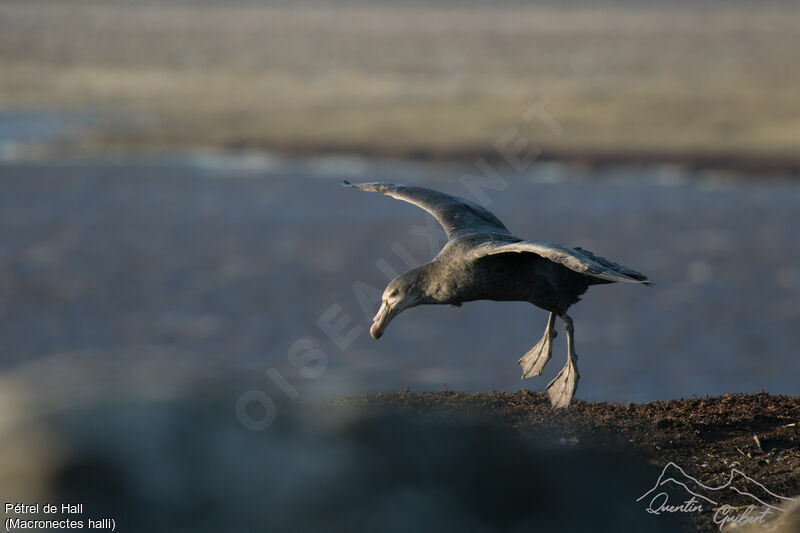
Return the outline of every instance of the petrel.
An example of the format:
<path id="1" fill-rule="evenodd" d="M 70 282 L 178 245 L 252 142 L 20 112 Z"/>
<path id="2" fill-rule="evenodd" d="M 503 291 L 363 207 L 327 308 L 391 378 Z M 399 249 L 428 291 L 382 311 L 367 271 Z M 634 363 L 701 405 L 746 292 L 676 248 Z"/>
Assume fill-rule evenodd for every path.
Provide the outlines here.
<path id="1" fill-rule="evenodd" d="M 416 205 L 433 215 L 445 230 L 448 241 L 432 261 L 406 272 L 392 280 L 383 292 L 381 304 L 370 329 L 371 336 L 377 340 L 381 337 L 390 321 L 403 311 L 422 304 L 446 304 L 458 306 L 465 302 L 480 300 L 507 301 L 526 301 L 550 312 L 542 339 L 518 361 L 523 370 L 522 379 L 540 375 L 552 352 L 552 340 L 558 335 L 554 328 L 556 315 L 562 319 L 567 337 L 567 360 L 565 366 L 546 387 L 553 407 L 567 407 L 574 395 L 579 377 L 576 361 L 573 321 L 566 312 L 591 285 L 619 282 L 643 284 L 651 283 L 645 275 L 596 255 L 579 247 L 571 248 L 547 242 L 521 239 L 512 234 L 495 215 L 472 201 L 422 187 L 378 182 L 354 184 L 344 180 L 343 185 L 365 191 L 376 192 Z"/>

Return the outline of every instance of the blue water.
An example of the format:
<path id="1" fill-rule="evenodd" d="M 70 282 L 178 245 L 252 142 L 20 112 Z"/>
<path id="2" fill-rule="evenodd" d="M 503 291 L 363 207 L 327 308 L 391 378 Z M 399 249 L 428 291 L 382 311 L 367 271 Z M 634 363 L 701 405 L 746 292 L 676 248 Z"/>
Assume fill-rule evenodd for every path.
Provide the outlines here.
<path id="1" fill-rule="evenodd" d="M 472 192 L 458 179 L 475 167 L 340 158 L 289 160 L 262 154 L 233 156 L 191 154 L 159 159 L 37 161 L 0 163 L 0 367 L 3 373 L 62 384 L 65 374 L 86 381 L 124 384 L 135 376 L 168 384 L 195 376 L 209 380 L 241 375 L 278 394 L 300 399 L 336 394 L 405 389 L 542 390 L 565 362 L 564 334 L 556 339 L 553 358 L 543 376 L 520 382 L 517 359 L 540 339 L 547 314 L 525 303 L 476 302 L 456 307 L 418 307 L 397 317 L 379 342 L 367 335 L 373 308 L 362 309 L 353 288 L 382 290 L 390 270 L 403 271 L 410 254 L 413 263 L 428 260 L 443 233 L 415 206 L 338 186 L 341 178 L 417 183 L 468 197 Z M 763 390 L 798 395 L 800 328 L 800 186 L 797 182 L 690 173 L 675 167 L 596 171 L 546 164 L 522 173 L 498 166 L 505 190 L 482 189 L 491 210 L 518 236 L 583 247 L 648 274 L 657 284 L 651 288 L 618 285 L 593 287 L 573 309 L 580 373 L 578 398 L 626 402 Z M 429 238 L 413 226 L 435 228 Z M 340 339 L 329 334 L 339 320 Z"/>
<path id="2" fill-rule="evenodd" d="M 21 147 L 28 146 L 32 144 L 53 141 L 60 139 L 91 123 L 95 117 L 89 113 L 20 109 L 16 110 L 0 109 L 0 160 L 12 160 L 16 158 Z"/>

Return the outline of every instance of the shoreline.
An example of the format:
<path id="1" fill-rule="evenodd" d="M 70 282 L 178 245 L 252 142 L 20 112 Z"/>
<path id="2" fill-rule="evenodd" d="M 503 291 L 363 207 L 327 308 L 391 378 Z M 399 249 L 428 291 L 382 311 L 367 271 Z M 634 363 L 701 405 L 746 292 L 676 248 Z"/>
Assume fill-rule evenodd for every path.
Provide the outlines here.
<path id="1" fill-rule="evenodd" d="M 146 142 L 135 142 L 128 144 L 97 142 L 82 143 L 80 139 L 61 139 L 51 142 L 15 143 L 8 161 L 43 161 L 56 158 L 130 158 L 208 153 L 231 157 L 259 155 L 291 159 L 309 159 L 331 157 L 358 158 L 369 160 L 394 160 L 412 163 L 430 163 L 450 165 L 472 165 L 481 159 L 493 166 L 503 165 L 513 169 L 510 162 L 513 158 L 491 147 L 472 145 L 443 148 L 419 146 L 397 147 L 369 145 L 329 144 L 265 144 L 247 141 L 209 145 L 173 144 L 152 145 Z M 793 179 L 800 176 L 800 155 L 794 156 L 783 153 L 741 152 L 722 150 L 702 150 L 692 151 L 600 149 L 570 150 L 544 148 L 538 150 L 526 166 L 544 163 L 552 163 L 596 169 L 669 167 L 685 173 L 717 172 L 736 177 L 760 177 Z"/>
<path id="2" fill-rule="evenodd" d="M 800 157 L 781 154 L 751 153 L 728 151 L 692 151 L 625 150 L 621 149 L 607 150 L 563 150 L 542 148 L 539 154 L 533 159 L 533 163 L 551 162 L 585 166 L 593 168 L 618 167 L 659 166 L 665 165 L 681 167 L 691 171 L 726 171 L 738 174 L 752 173 L 779 174 L 800 174 Z M 491 163 L 502 163 L 506 161 L 504 154 L 495 149 L 476 146 L 468 146 L 442 149 L 423 147 L 396 148 L 375 146 L 323 145 L 313 146 L 291 145 L 269 147 L 269 152 L 292 157 L 314 157 L 335 155 L 374 158 L 385 158 L 402 159 L 415 162 L 468 163 L 483 159 Z M 237 150 L 249 148 L 259 149 L 257 145 L 249 146 L 246 142 L 222 148 Z"/>

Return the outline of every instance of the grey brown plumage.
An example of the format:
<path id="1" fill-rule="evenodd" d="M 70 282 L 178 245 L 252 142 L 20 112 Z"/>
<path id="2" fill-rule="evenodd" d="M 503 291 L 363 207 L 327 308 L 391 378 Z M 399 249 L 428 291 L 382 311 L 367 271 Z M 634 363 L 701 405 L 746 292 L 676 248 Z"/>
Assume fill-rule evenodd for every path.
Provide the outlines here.
<path id="1" fill-rule="evenodd" d="M 591 285 L 619 282 L 649 284 L 648 278 L 639 272 L 608 260 L 580 247 L 572 248 L 541 241 L 523 240 L 513 235 L 494 214 L 475 203 L 459 197 L 420 187 L 386 183 L 351 184 L 345 180 L 344 185 L 361 190 L 381 193 L 416 205 L 432 214 L 446 231 L 448 242 L 432 261 L 405 273 L 390 282 L 383 294 L 381 307 L 370 330 L 374 338 L 379 338 L 390 321 L 403 310 L 422 304 L 446 304 L 457 305 L 474 300 L 527 301 L 564 319 L 568 337 L 568 362 L 564 370 L 548 387 L 554 406 L 565 407 L 574 393 L 578 375 L 573 348 L 571 319 L 566 314 L 570 306 L 577 302 Z M 524 369 L 523 378 L 538 375 L 550 356 L 550 340 L 555 337 L 550 318 L 544 337 L 520 362 Z"/>

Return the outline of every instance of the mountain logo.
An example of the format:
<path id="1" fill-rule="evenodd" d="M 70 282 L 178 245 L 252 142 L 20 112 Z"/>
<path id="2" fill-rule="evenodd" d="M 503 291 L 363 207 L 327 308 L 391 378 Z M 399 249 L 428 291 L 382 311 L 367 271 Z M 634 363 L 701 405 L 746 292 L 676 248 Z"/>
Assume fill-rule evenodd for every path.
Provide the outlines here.
<path id="1" fill-rule="evenodd" d="M 669 462 L 664 467 L 654 486 L 635 500 L 648 502 L 646 511 L 653 514 L 672 513 L 692 513 L 714 510 L 714 520 L 721 528 L 728 523 L 743 524 L 753 522 L 763 522 L 767 516 L 773 513 L 784 512 L 780 505 L 797 500 L 771 492 L 767 487 L 736 468 L 731 468 L 728 480 L 717 486 L 706 485 L 688 474 L 674 462 Z M 743 506 L 731 506 L 723 502 L 734 495 L 745 496 L 750 500 L 750 504 Z M 677 504 L 670 501 L 670 494 L 674 495 L 676 491 L 683 494 L 684 499 Z"/>

